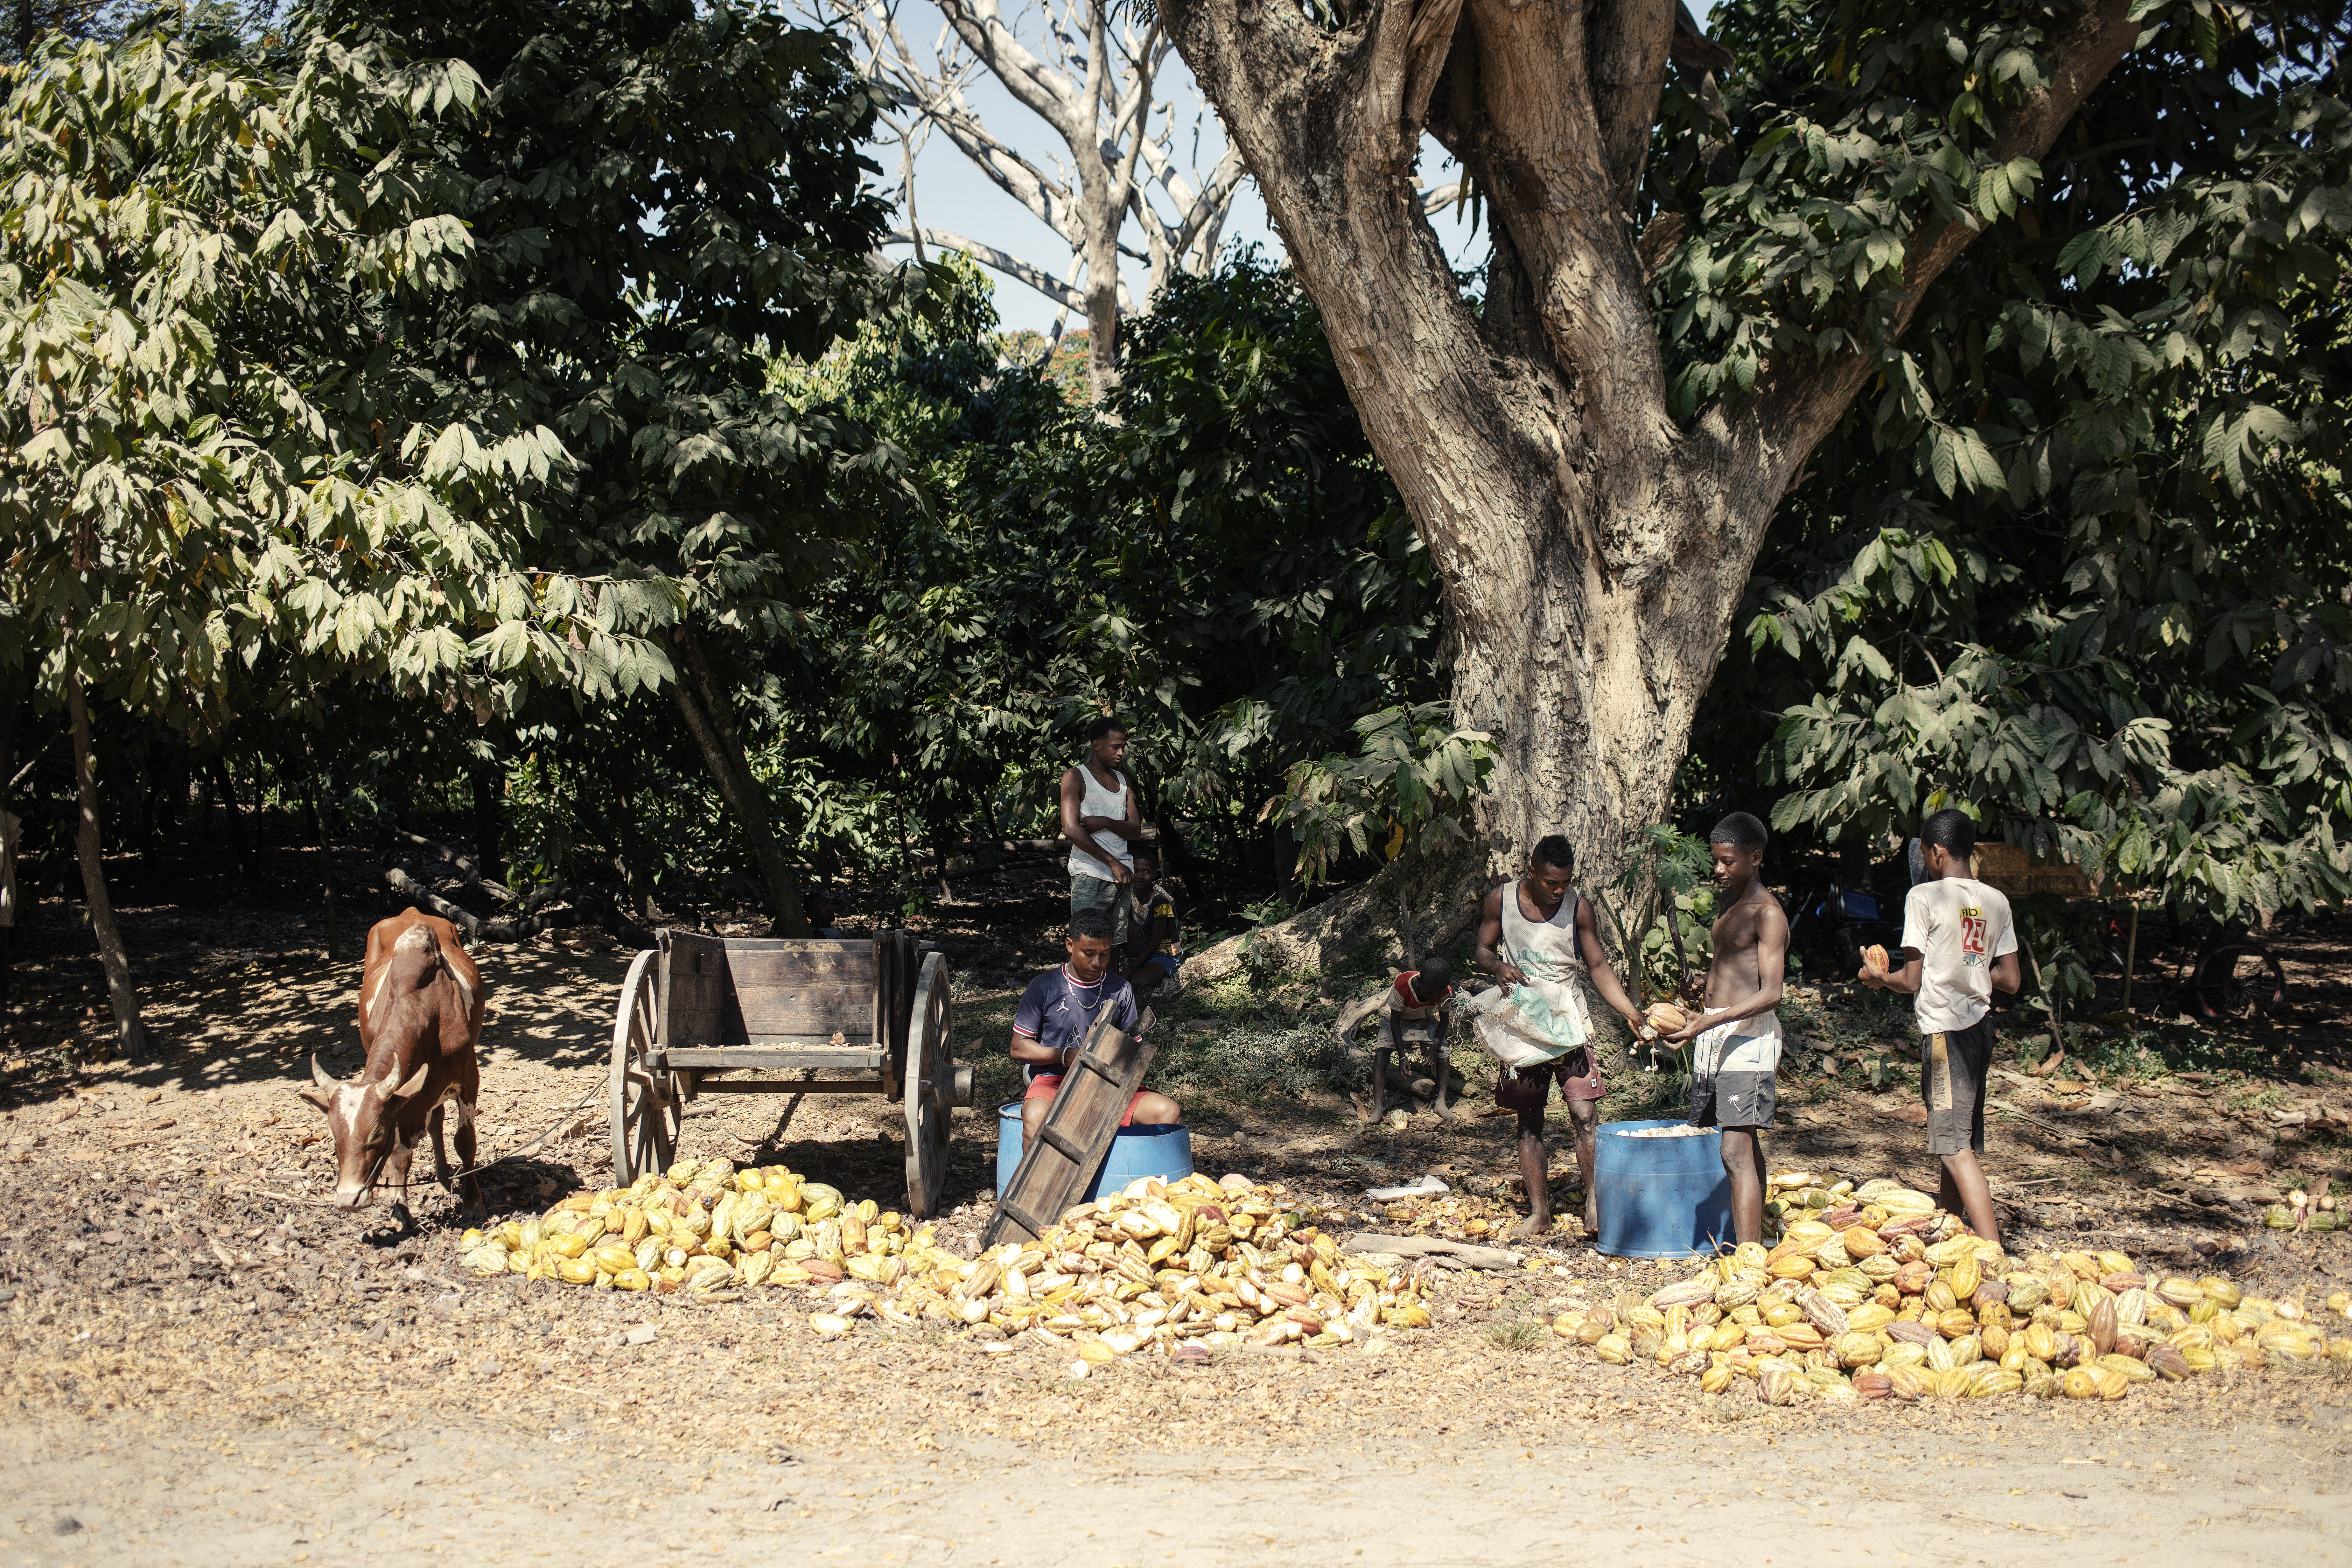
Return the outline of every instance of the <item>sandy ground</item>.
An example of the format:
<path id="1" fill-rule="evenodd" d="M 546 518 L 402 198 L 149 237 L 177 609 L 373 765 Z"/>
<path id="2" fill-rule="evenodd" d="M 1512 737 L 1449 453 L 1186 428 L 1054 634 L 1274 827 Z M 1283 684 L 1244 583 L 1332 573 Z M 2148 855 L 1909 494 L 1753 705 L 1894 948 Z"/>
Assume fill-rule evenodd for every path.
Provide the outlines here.
<path id="1" fill-rule="evenodd" d="M 1607 1427 L 1523 1447 L 1380 1443 L 1297 1451 L 1252 1443 L 1210 1456 L 1039 1451 L 1000 1441 L 961 1442 L 897 1458 L 760 1452 L 754 1433 L 714 1456 L 670 1457 L 619 1434 L 593 1438 L 415 1417 L 361 1431 L 297 1420 L 168 1426 L 139 1420 L 0 1427 L 0 1560 L 37 1563 L 355 1564 L 457 1560 L 656 1565 L 725 1560 L 953 1563 L 1201 1564 L 1384 1561 L 1434 1564 L 1642 1560 L 1680 1563 L 2017 1563 L 2064 1547 L 2069 1562 L 2329 1563 L 2352 1556 L 2345 1410 L 2339 1402 L 2313 1410 L 2305 1425 L 2239 1430 L 2161 1458 L 2164 1427 L 2036 1439 L 2032 1419 L 1969 1436 L 1756 1430 L 1672 1439 Z"/>

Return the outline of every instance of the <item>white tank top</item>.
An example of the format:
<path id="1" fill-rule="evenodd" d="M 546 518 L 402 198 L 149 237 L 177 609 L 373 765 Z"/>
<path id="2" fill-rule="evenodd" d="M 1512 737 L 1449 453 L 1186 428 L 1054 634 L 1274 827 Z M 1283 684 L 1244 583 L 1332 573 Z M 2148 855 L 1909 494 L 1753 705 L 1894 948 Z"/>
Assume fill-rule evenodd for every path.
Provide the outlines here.
<path id="1" fill-rule="evenodd" d="M 1124 774 L 1113 772 L 1119 787 L 1115 791 L 1103 789 L 1088 766 L 1082 764 L 1077 769 L 1085 789 L 1078 815 L 1125 820 L 1129 795 L 1128 782 Z M 1108 881 L 1118 880 L 1108 862 L 1073 847 L 1067 860 L 1067 869 L 1074 875 L 1084 875 Z M 1132 848 L 1129 841 L 1109 834 L 1097 834 L 1093 839 L 1098 847 L 1107 848 L 1120 867 L 1132 870 Z"/>
<path id="2" fill-rule="evenodd" d="M 1550 920 L 1532 921 L 1522 912 L 1520 883 L 1514 881 L 1506 888 L 1502 900 L 1502 933 L 1507 954 L 1531 980 L 1561 983 L 1585 979 L 1587 973 L 1576 926 L 1580 893 L 1571 888 Z"/>
<path id="3" fill-rule="evenodd" d="M 1581 893 L 1570 889 L 1550 920 L 1530 921 L 1521 910 L 1521 884 L 1516 880 L 1502 889 L 1502 953 L 1527 975 L 1529 984 L 1512 998 L 1519 1027 L 1560 1047 L 1580 1045 L 1590 1038 L 1591 1028 L 1582 994 L 1590 971 L 1582 956 L 1577 923 Z"/>

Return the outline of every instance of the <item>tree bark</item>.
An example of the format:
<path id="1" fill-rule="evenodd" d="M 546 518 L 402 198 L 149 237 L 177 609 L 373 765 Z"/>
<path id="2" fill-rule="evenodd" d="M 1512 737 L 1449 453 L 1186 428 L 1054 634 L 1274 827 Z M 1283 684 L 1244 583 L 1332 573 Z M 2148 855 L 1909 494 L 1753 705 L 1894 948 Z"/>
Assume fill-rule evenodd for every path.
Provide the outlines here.
<path id="1" fill-rule="evenodd" d="M 493 762 L 478 763 L 470 773 L 476 861 L 480 875 L 494 881 L 502 880 L 501 847 L 505 777 L 503 767 Z"/>
<path id="2" fill-rule="evenodd" d="M 1645 157 L 1675 26 L 1673 0 L 1375 0 L 1354 26 L 1327 35 L 1293 7 L 1248 0 L 1162 0 L 1160 12 L 1248 164 L 1323 325 L 1372 445 L 1401 491 L 1440 574 L 1454 644 L 1454 702 L 1460 721 L 1495 734 L 1501 756 L 1481 817 L 1485 878 L 1504 875 L 1544 833 L 1567 832 L 1588 886 L 1612 879 L 1630 832 L 1661 814 L 1772 510 L 1872 372 L 1859 354 L 1768 366 L 1752 394 L 1706 408 L 1685 429 L 1672 420 L 1646 274 L 1626 213 Z M 1992 150 L 2001 158 L 2041 153 L 2137 35 L 2126 0 L 2096 0 L 2044 46 L 2052 84 L 2005 114 Z M 1423 129 L 1452 151 L 1488 198 L 1495 255 L 1482 315 L 1469 310 L 1412 184 Z M 1977 231 L 1928 221 L 1908 247 L 1909 309 Z"/>
<path id="3" fill-rule="evenodd" d="M 78 674 L 68 667 L 65 681 L 74 752 L 79 804 L 77 845 L 89 920 L 100 951 L 122 1058 L 135 1063 L 148 1055 L 148 1043 L 126 953 L 111 904 L 102 860 L 99 792 L 91 756 L 91 734 L 82 685 Z"/>
<path id="4" fill-rule="evenodd" d="M 21 823 L 9 810 L 14 793 L 16 743 L 24 708 L 22 685 L 16 676 L 0 672 L 0 896 L 6 896 L 7 907 L 0 912 L 0 1035 L 6 1034 L 13 1003 L 13 942 L 18 900 L 12 890 Z"/>
<path id="5" fill-rule="evenodd" d="M 680 657 L 671 691 L 721 796 L 745 835 L 768 894 L 777 935 L 806 936 L 809 928 L 796 879 L 772 834 L 764 796 L 751 771 L 725 693 L 714 676 L 691 629 L 681 625 L 673 635 Z"/>
<path id="6" fill-rule="evenodd" d="M 306 736 L 303 740 L 301 756 L 305 766 L 304 780 L 321 880 L 323 930 L 322 954 L 331 963 L 338 945 L 338 921 L 332 874 L 331 850 L 324 819 L 324 794 L 316 762 Z"/>
<path id="7" fill-rule="evenodd" d="M 228 840 L 233 850 L 241 856 L 246 847 L 246 826 L 244 810 L 225 756 L 216 756 L 206 763 L 207 776 L 213 781 L 217 796 L 226 810 L 228 821 Z"/>

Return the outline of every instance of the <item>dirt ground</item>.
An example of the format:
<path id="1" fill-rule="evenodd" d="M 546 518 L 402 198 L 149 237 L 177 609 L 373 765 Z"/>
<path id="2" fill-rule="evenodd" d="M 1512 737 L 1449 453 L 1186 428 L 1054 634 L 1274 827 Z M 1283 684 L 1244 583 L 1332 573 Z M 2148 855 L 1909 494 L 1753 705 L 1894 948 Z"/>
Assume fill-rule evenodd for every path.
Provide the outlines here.
<path id="1" fill-rule="evenodd" d="M 1230 1352 L 1198 1368 L 1133 1357 L 1079 1381 L 1043 1345 L 992 1357 L 959 1335 L 870 1324 L 835 1342 L 808 1329 L 809 1297 L 782 1289 L 703 1305 L 462 1274 L 454 1200 L 420 1189 L 415 1229 L 319 1203 L 331 1179 L 323 1119 L 296 1099 L 312 1053 L 337 1076 L 357 1066 L 353 963 L 321 960 L 282 910 L 207 917 L 126 911 L 163 1053 L 143 1067 L 87 1066 L 20 1044 L 0 1062 L 0 1563 L 396 1563 L 439 1557 L 681 1563 L 751 1550 L 836 1561 L 1158 1563 L 1579 1560 L 1632 1547 L 1675 1562 L 2014 1562 L 2022 1549 L 2073 1542 L 2118 1562 L 2329 1561 L 2352 1552 L 2352 1382 L 2329 1371 L 2140 1386 L 2120 1405 L 2027 1403 L 1764 1408 L 1741 1386 L 1717 1400 L 1654 1367 L 1611 1368 L 1549 1336 L 1513 1331 L 1571 1304 L 1680 1279 L 1688 1268 L 1601 1258 L 1568 1219 L 1508 1272 L 1449 1276 L 1433 1330 L 1398 1334 L 1381 1352 Z M 2344 1174 L 2343 1080 L 2306 1050 L 2273 1073 L 2163 1068 L 2112 1050 L 2047 1081 L 2014 1070 L 2000 1083 L 1990 1162 L 2016 1252 L 2097 1245 L 2166 1273 L 2232 1273 L 2252 1292 L 2321 1300 L 2352 1281 L 2352 1237 L 2277 1236 L 2258 1224 L 2276 1191 Z M 1204 989 L 1170 1003 L 1166 1085 L 1188 1100 L 1198 1167 L 1279 1182 L 1327 1225 L 1478 1236 L 1515 1215 L 1508 1119 L 1495 1118 L 1474 1063 L 1462 1118 L 1362 1125 L 1347 1093 L 1216 1079 L 1219 1042 L 1306 1041 L 1361 979 Z M 478 953 L 492 998 L 483 1045 L 485 1189 L 494 1213 L 518 1215 L 611 1178 L 604 1107 L 613 1001 L 625 955 L 572 938 Z M 1868 1069 L 1887 1022 L 1843 996 L 1792 1006 L 1800 1039 L 1771 1163 L 1934 1185 L 1917 1135 L 1916 1078 Z M 993 1197 L 993 1104 L 1011 1086 L 1002 1047 L 1019 980 L 1048 956 L 1034 889 L 935 910 L 931 930 L 957 967 L 958 1055 L 982 1068 L 983 1113 L 959 1117 L 942 1236 L 969 1247 Z M 889 1208 L 904 1202 L 896 1118 L 871 1100 L 710 1096 L 691 1107 L 684 1151 L 798 1170 Z M 2295 1035 L 2341 1042 L 2347 998 L 2317 952 Z M 1456 1188 L 1447 1199 L 1390 1211 L 1361 1190 L 1432 1171 Z M 23 952 L 38 980 L 71 973 L 77 952 L 56 926 Z M 1659 1080 L 1615 1059 L 1610 1116 L 1657 1100 Z M 1573 1209 L 1565 1139 L 1554 1153 L 1555 1201 Z M 41 1028 L 97 1028 L 52 1005 Z"/>

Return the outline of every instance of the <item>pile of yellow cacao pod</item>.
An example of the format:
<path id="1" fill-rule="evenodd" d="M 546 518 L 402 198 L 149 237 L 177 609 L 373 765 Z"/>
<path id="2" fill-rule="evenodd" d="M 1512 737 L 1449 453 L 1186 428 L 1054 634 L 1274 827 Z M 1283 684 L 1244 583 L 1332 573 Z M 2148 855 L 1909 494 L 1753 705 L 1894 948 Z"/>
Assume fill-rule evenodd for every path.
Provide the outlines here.
<path id="1" fill-rule="evenodd" d="M 542 1216 L 466 1232 L 460 1243 L 463 1263 L 477 1275 L 512 1273 L 583 1287 L 669 1293 L 772 1286 L 824 1287 L 852 1279 L 880 1286 L 955 1257 L 936 1246 L 931 1227 L 912 1226 L 871 1201 L 850 1202 L 838 1190 L 779 1167 L 738 1169 L 725 1159 L 678 1162 L 662 1174 L 646 1173 L 626 1188 L 573 1194 Z"/>
<path id="2" fill-rule="evenodd" d="M 1748 1379 L 1763 1403 L 1979 1398 L 2017 1394 L 2119 1401 L 2137 1384 L 2326 1356 L 2352 1363 L 2352 1336 L 2329 1340 L 2299 1301 L 2248 1297 L 2226 1277 L 2150 1279 L 2120 1252 L 2041 1254 L 2013 1259 L 1920 1193 L 1885 1179 L 1845 1189 L 1829 1207 L 1792 1206 L 1777 1245 L 1748 1244 L 1654 1294 L 1560 1314 L 1552 1329 L 1612 1365 L 1652 1361 L 1717 1394 Z M 2352 1301 L 2331 1299 L 2339 1315 Z"/>
<path id="3" fill-rule="evenodd" d="M 924 1321 L 968 1328 L 993 1345 L 1024 1335 L 1098 1364 L 1142 1349 L 1179 1354 L 1241 1342 L 1337 1346 L 1432 1321 L 1420 1283 L 1391 1256 L 1345 1256 L 1277 1186 L 1196 1175 L 1171 1184 L 1150 1179 L 1071 1209 L 1038 1241 L 1006 1243 L 970 1261 L 936 1241 L 933 1231 L 781 1168 L 740 1168 L 719 1159 L 682 1162 L 623 1188 L 571 1194 L 541 1216 L 466 1232 L 460 1243 L 464 1265 L 480 1276 L 506 1273 L 590 1288 L 715 1297 L 752 1288 L 796 1287 L 827 1298 L 808 1321 L 822 1336 L 847 1335 L 862 1319 L 910 1327 Z"/>
<path id="4" fill-rule="evenodd" d="M 1393 1329 L 1427 1327 L 1431 1318 L 1418 1282 L 1391 1257 L 1346 1255 L 1276 1188 L 1231 1175 L 1221 1183 L 1197 1173 L 1171 1184 L 1150 1179 L 1069 1209 L 1037 1240 L 1003 1243 L 969 1263 L 950 1259 L 908 1275 L 871 1301 L 870 1310 L 887 1321 L 960 1321 L 1006 1344 L 1024 1336 L 1098 1365 L 1141 1350 L 1186 1358 L 1240 1342 L 1328 1346 L 1360 1343 Z"/>

